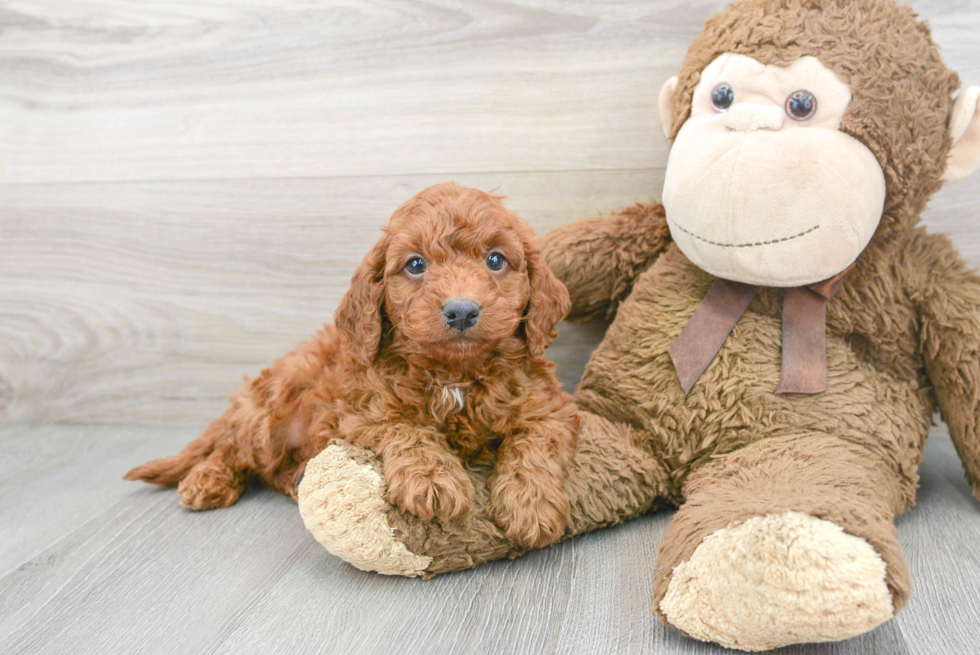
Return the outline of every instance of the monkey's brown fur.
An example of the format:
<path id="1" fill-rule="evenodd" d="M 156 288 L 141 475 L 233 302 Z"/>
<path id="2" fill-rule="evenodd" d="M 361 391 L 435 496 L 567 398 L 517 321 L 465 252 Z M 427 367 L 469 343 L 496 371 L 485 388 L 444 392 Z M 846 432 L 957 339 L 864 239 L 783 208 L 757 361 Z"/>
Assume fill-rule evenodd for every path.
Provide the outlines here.
<path id="1" fill-rule="evenodd" d="M 561 480 L 574 452 L 578 417 L 569 395 L 563 392 L 543 352 L 555 336 L 555 326 L 569 311 L 569 295 L 544 264 L 530 227 L 492 195 L 450 184 L 429 188 L 396 210 L 383 236 L 365 258 L 337 312 L 336 327 L 330 326 L 267 369 L 233 398 L 231 408 L 180 454 L 132 469 L 125 477 L 165 485 L 179 483 L 182 505 L 196 510 L 233 505 L 250 477 L 257 477 L 279 492 L 294 495 L 295 481 L 306 461 L 337 437 L 375 451 L 383 460 L 390 502 L 422 519 L 450 520 L 469 510 L 475 491 L 464 465 L 492 465 L 493 475 L 489 482 L 491 513 L 509 539 L 525 547 L 539 547 L 557 540 L 565 529 L 569 510 Z M 448 329 L 441 310 L 448 299 L 462 296 L 475 300 L 482 310 L 477 324 L 462 334 Z M 430 266 L 422 276 L 410 276 L 402 269 L 414 253 L 423 256 Z M 500 272 L 490 273 L 485 260 L 490 249 L 503 253 L 508 262 Z"/>
<path id="2" fill-rule="evenodd" d="M 915 225 L 929 195 L 939 188 L 950 141 L 945 130 L 958 77 L 943 66 L 927 29 L 908 9 L 889 0 L 742 0 L 711 19 L 689 51 L 673 100 L 676 132 L 689 113 L 692 91 L 705 65 L 724 52 L 742 53 L 767 64 L 786 64 L 801 56 L 814 55 L 851 87 L 853 95 L 841 128 L 872 150 L 885 174 L 887 197 L 879 229 L 827 309 L 828 391 L 814 396 L 774 395 L 780 372 L 781 292 L 761 289 L 710 366 L 689 394 L 683 394 L 667 351 L 705 295 L 714 278 L 692 265 L 671 241 L 662 206 L 656 203 L 626 208 L 610 217 L 567 225 L 546 235 L 543 248 L 547 262 L 571 292 L 573 317 L 606 316 L 615 318 L 586 370 L 575 399 L 583 410 L 578 452 L 565 478 L 572 511 L 566 536 L 620 522 L 664 503 L 681 505 L 659 554 L 654 599 L 659 606 L 677 565 L 686 561 L 708 534 L 753 517 L 795 511 L 834 523 L 871 544 L 887 566 L 886 579 L 895 612 L 908 603 L 910 580 L 895 534 L 894 517 L 913 504 L 927 429 L 937 408 L 948 425 L 975 495 L 980 496 L 980 282 L 944 236 L 930 235 Z M 411 552 L 434 557 L 426 572 L 430 576 L 516 553 L 479 512 L 450 529 L 426 524 L 393 509 L 388 520 Z"/>

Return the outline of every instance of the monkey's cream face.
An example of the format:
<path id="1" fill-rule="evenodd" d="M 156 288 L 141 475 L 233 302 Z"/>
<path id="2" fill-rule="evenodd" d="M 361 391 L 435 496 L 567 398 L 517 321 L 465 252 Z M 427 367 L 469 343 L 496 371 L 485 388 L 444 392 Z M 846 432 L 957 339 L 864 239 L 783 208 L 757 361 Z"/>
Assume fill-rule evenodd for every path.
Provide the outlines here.
<path id="1" fill-rule="evenodd" d="M 881 218 L 885 196 L 885 177 L 876 159 L 868 148 L 839 129 L 851 96 L 849 87 L 814 57 L 803 57 L 788 67 L 765 66 L 747 56 L 724 53 L 705 68 L 694 91 L 691 115 L 677 134 L 670 153 L 662 199 L 673 239 L 692 262 L 715 276 L 744 283 L 781 287 L 804 285 L 824 280 L 847 268 L 868 244 Z"/>

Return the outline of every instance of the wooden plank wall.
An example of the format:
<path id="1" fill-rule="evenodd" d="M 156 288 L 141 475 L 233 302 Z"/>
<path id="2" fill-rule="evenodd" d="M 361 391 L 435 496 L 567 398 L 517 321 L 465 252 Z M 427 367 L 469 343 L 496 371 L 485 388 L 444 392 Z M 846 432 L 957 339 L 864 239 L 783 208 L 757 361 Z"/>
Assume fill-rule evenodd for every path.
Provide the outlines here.
<path id="1" fill-rule="evenodd" d="M 688 44 L 722 0 L 580 2 L 573 0 L 290 1 L 268 0 L 33 0 L 0 2 L 0 421 L 140 423 L 197 422 L 219 413 L 244 372 L 252 374 L 330 317 L 356 265 L 396 205 L 430 184 L 448 180 L 499 191 L 540 231 L 660 194 L 667 153 L 655 107 L 660 85 L 678 69 Z M 930 21 L 947 63 L 969 84 L 980 84 L 980 0 L 916 0 L 911 4 Z M 980 263 L 979 178 L 943 190 L 931 203 L 926 222 L 949 233 L 974 263 Z M 566 328 L 556 354 L 572 377 L 602 328 Z"/>

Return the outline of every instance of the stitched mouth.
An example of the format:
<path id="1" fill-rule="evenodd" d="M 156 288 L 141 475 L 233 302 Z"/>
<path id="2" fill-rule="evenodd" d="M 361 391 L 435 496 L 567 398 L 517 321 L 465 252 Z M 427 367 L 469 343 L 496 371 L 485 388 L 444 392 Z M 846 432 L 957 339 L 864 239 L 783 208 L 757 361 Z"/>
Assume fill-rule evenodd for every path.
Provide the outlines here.
<path id="1" fill-rule="evenodd" d="M 698 240 L 715 246 L 735 248 L 744 248 L 769 245 L 788 241 L 802 237 L 818 229 L 821 225 L 817 224 L 810 228 L 799 233 L 776 239 L 755 242 L 737 243 L 723 243 L 714 241 L 700 236 L 686 229 L 682 226 L 673 221 L 671 221 L 677 228 L 686 234 Z"/>

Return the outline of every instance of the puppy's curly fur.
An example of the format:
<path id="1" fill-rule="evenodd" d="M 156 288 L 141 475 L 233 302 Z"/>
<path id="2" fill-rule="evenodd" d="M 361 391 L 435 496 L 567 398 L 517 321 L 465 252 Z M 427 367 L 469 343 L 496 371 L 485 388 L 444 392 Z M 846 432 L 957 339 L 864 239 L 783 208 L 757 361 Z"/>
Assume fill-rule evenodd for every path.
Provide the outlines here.
<path id="1" fill-rule="evenodd" d="M 570 306 L 568 293 L 543 262 L 531 228 L 493 195 L 447 183 L 423 191 L 396 210 L 382 237 L 360 265 L 331 325 L 274 364 L 232 398 L 232 407 L 177 456 L 150 462 L 131 470 L 125 478 L 164 485 L 177 483 L 182 505 L 195 510 L 233 505 L 250 479 L 258 478 L 277 491 L 291 496 L 306 462 L 337 437 L 373 450 L 382 460 L 390 502 L 424 519 L 450 520 L 468 511 L 475 492 L 464 468 L 467 464 L 494 464 L 488 483 L 492 514 L 508 538 L 524 547 L 539 547 L 559 539 L 570 512 L 561 481 L 575 451 L 579 416 L 570 396 L 563 392 L 544 353 Z M 475 325 L 464 330 L 451 328 L 443 308 L 451 298 L 475 301 L 480 312 Z"/>

